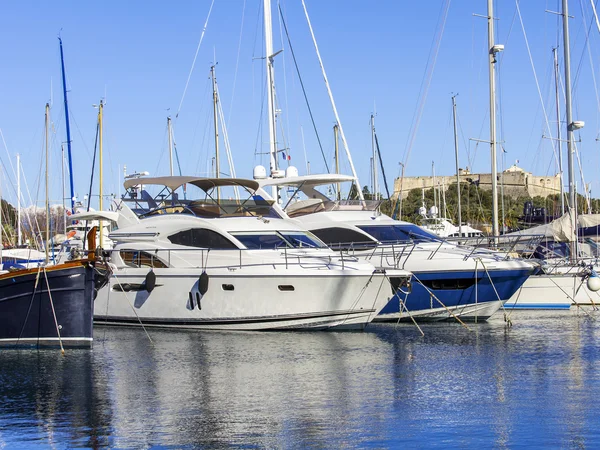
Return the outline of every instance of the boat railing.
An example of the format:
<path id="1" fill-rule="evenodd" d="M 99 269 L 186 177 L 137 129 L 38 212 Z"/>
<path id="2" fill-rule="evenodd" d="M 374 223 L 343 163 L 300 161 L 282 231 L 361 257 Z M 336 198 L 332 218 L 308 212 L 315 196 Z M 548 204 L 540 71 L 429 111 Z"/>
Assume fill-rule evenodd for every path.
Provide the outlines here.
<path id="1" fill-rule="evenodd" d="M 262 251 L 272 250 L 274 253 L 257 255 L 256 249 L 203 249 L 199 248 L 179 249 L 152 249 L 124 248 L 102 250 L 102 254 L 114 262 L 113 254 L 118 253 L 122 261 L 130 267 L 165 268 L 176 268 L 223 269 L 236 270 L 245 267 L 259 267 L 264 266 L 289 268 L 298 267 L 305 269 L 351 269 L 353 263 L 360 261 L 357 257 L 341 250 L 314 254 L 307 253 L 299 248 L 287 248 L 262 249 Z M 215 251 L 219 252 L 218 261 L 213 263 L 214 259 L 210 257 Z M 193 254 L 192 258 L 188 257 Z"/>
<path id="2" fill-rule="evenodd" d="M 448 238 L 444 242 L 455 244 L 468 250 L 464 258 L 476 257 L 483 251 L 487 252 L 492 251 L 497 255 L 503 255 L 505 259 L 513 257 L 524 259 L 528 259 L 532 258 L 541 241 L 543 240 L 544 236 L 535 234 L 529 235 L 522 234 L 518 235 L 503 235 L 496 237 L 478 237 L 462 238 L 458 237 Z"/>
<path id="3" fill-rule="evenodd" d="M 406 262 L 416 247 L 416 243 L 409 241 L 397 241 L 393 242 L 385 242 L 378 244 L 371 242 L 329 243 L 329 248 L 346 256 L 360 257 L 370 262 L 377 267 L 392 267 L 396 269 L 403 269 Z"/>

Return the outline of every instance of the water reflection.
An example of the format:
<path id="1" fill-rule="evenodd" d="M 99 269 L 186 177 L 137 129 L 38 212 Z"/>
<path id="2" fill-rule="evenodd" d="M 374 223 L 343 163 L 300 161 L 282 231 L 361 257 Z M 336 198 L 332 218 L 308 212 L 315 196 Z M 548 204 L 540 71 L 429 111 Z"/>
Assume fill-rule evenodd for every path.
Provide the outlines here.
<path id="1" fill-rule="evenodd" d="M 73 350 L 68 351 L 64 357 L 56 350 L 9 350 L 0 352 L 0 434 L 0 442 L 10 448 L 17 442 L 24 443 L 28 447 L 39 445 L 98 448 L 109 445 L 111 411 L 106 374 L 95 366 L 94 355 L 88 350 Z"/>
<path id="2" fill-rule="evenodd" d="M 390 412 L 393 384 L 373 380 L 373 369 L 380 372 L 390 370 L 391 346 L 372 333 L 209 333 L 151 332 L 153 343 L 141 338 L 138 330 L 110 329 L 111 338 L 103 343 L 102 351 L 111 356 L 115 376 L 113 380 L 115 435 L 128 437 L 115 442 L 117 446 L 128 446 L 135 442 L 146 446 L 154 443 L 207 445 L 216 444 L 238 445 L 251 444 L 270 447 L 285 445 L 343 445 L 346 435 L 361 426 L 360 417 L 366 414 L 373 418 L 375 427 L 384 425 Z M 154 417 L 152 430 L 147 429 L 148 416 Z"/>
<path id="3" fill-rule="evenodd" d="M 410 325 L 377 324 L 363 333 L 242 333 L 149 331 L 152 343 L 141 329 L 96 328 L 93 351 L 68 351 L 65 357 L 54 351 L 0 351 L 0 445 L 75 447 L 148 447 L 156 445 L 178 447 L 360 447 L 367 446 L 512 447 L 519 445 L 572 446 L 600 446 L 595 420 L 600 410 L 595 401 L 600 393 L 598 321 L 568 312 L 562 315 L 524 312 L 512 316 L 514 327 L 506 327 L 501 317 L 486 324 L 470 325 L 469 331 L 454 323 L 423 324 L 424 338 Z"/>

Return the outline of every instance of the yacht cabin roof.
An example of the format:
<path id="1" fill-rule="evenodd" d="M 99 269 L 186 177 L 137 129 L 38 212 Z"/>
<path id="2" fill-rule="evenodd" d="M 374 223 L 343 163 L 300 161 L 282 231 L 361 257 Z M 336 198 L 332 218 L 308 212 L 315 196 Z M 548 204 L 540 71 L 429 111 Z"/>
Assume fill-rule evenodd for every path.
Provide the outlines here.
<path id="1" fill-rule="evenodd" d="M 309 187 L 314 187 L 322 185 L 328 185 L 334 183 L 349 182 L 353 182 L 354 178 L 353 176 L 338 174 L 317 174 L 313 175 L 307 175 L 279 178 L 272 178 L 257 180 L 261 187 L 268 186 L 299 186 L 301 185 Z"/>
<path id="2" fill-rule="evenodd" d="M 214 187 L 235 186 L 242 186 L 254 190 L 259 189 L 259 183 L 253 180 L 249 180 L 240 178 L 209 178 L 190 176 L 166 176 L 162 177 L 142 177 L 129 179 L 124 182 L 125 189 L 142 185 L 153 185 L 164 186 L 173 191 L 186 184 L 193 184 L 206 192 Z"/>

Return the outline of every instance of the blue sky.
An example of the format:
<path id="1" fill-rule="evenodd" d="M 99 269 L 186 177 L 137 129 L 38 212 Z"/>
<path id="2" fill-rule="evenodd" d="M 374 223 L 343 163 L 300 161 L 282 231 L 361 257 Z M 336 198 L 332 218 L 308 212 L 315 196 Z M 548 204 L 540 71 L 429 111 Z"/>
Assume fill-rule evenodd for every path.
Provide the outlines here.
<path id="1" fill-rule="evenodd" d="M 0 141 L 4 196 L 14 202 L 14 176 L 7 158 L 20 152 L 32 199 L 43 199 L 43 189 L 38 191 L 44 138 L 44 104 L 51 99 L 53 119 L 51 197 L 55 203 L 61 199 L 60 144 L 65 141 L 58 35 L 62 35 L 68 81 L 76 194 L 81 199 L 88 189 L 94 143 L 97 110 L 92 106 L 105 98 L 105 192 L 119 192 L 119 168 L 168 175 L 166 117 L 173 116 L 175 137 L 183 175 L 206 175 L 213 152 L 212 107 L 208 73 L 216 55 L 218 83 L 238 177 L 251 177 L 254 164 L 268 165 L 266 124 L 261 135 L 264 76 L 261 0 L 216 0 L 179 115 L 175 118 L 211 1 L 107 1 L 101 2 L 9 2 L 2 5 L 0 93 L 0 125 L 9 153 Z M 472 14 L 486 15 L 486 1 L 451 1 L 434 73 L 408 160 L 407 150 L 418 109 L 420 92 L 445 3 L 439 0 L 405 1 L 307 0 L 307 6 L 350 148 L 362 185 L 369 184 L 369 159 L 371 155 L 370 114 L 376 112 L 376 127 L 389 182 L 399 175 L 401 161 L 406 163 L 406 175 L 430 175 L 433 160 L 438 174 L 455 174 L 451 117 L 451 94 L 457 93 L 461 133 L 460 166 L 470 165 L 474 171 L 489 171 L 489 146 L 470 142 L 468 138 L 488 139 L 487 21 Z M 499 60 L 499 139 L 504 140 L 506 166 L 519 159 L 519 165 L 539 175 L 554 174 L 556 169 L 550 141 L 541 137 L 546 134 L 542 108 L 514 1 L 497 1 L 497 42 L 506 46 Z M 588 0 L 571 1 L 572 78 L 577 81 L 573 97 L 575 119 L 586 121 L 586 127 L 577 135 L 586 182 L 592 182 L 592 194 L 598 191 L 599 110 L 589 54 L 598 73 L 599 35 L 594 23 L 590 29 L 592 11 Z M 274 49 L 285 49 L 276 59 L 275 73 L 282 127 L 292 160 L 302 174 L 306 172 L 302 133 L 312 174 L 326 170 L 306 108 L 287 42 L 283 36 L 273 0 Z M 329 167 L 333 167 L 333 116 L 300 1 L 280 0 Z M 557 43 L 558 17 L 544 10 L 560 10 L 558 1 L 527 0 L 520 7 L 544 103 L 555 136 L 555 122 L 551 48 Z M 347 174 L 350 166 L 344 161 L 342 167 Z M 228 172 L 223 152 L 222 167 Z"/>

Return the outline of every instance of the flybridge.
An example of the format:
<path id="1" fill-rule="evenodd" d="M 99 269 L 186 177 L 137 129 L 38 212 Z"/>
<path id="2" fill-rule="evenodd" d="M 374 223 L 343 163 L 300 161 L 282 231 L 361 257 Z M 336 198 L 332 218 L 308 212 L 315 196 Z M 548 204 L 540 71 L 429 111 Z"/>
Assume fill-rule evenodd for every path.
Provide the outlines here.
<path id="1" fill-rule="evenodd" d="M 233 178 L 208 178 L 188 176 L 166 176 L 164 177 L 139 177 L 125 180 L 124 185 L 126 192 L 122 199 L 134 206 L 130 207 L 138 216 L 143 217 L 159 214 L 188 214 L 204 218 L 237 217 L 257 216 L 277 218 L 281 217 L 271 208 L 274 202 L 263 195 L 258 183 L 252 180 Z"/>

